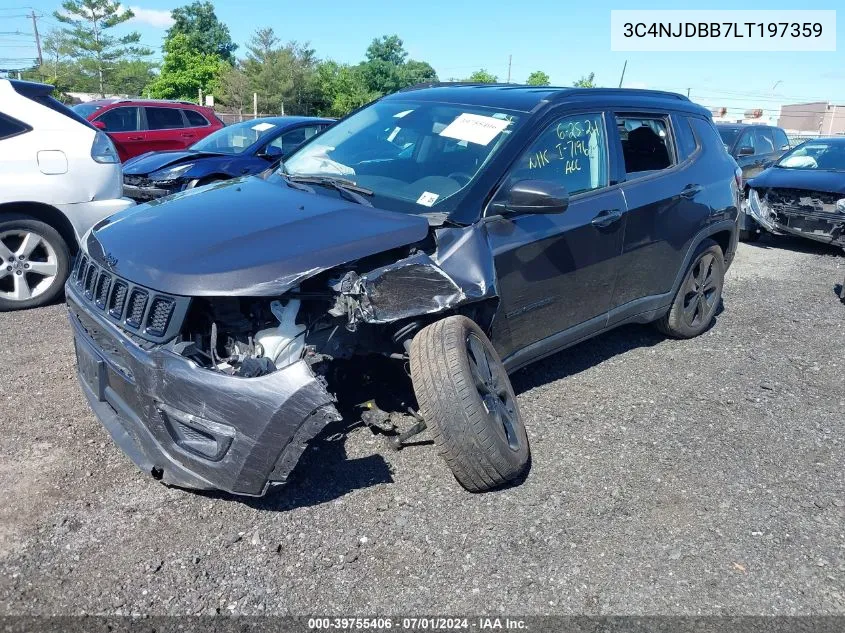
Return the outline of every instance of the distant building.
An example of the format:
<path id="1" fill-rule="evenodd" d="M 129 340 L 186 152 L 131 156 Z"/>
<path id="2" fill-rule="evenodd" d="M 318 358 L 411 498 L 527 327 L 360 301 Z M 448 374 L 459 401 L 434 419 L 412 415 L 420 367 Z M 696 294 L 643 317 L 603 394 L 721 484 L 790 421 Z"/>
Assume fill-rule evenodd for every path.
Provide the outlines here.
<path id="1" fill-rule="evenodd" d="M 796 104 L 782 105 L 778 125 L 789 133 L 828 136 L 845 134 L 845 104 L 832 104 L 828 102 L 812 102 Z"/>

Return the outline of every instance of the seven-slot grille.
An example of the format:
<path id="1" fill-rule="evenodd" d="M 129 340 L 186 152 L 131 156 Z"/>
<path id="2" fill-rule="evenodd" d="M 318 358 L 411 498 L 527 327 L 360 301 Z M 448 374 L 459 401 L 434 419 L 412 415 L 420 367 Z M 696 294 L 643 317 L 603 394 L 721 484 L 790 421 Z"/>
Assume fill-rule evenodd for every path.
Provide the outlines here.
<path id="1" fill-rule="evenodd" d="M 181 307 L 180 314 L 183 318 L 187 299 L 158 294 L 148 289 L 128 282 L 96 264 L 91 258 L 82 255 L 78 258 L 72 277 L 73 282 L 90 305 L 107 315 L 109 319 L 128 331 L 136 333 L 146 339 L 157 341 L 164 338 L 168 334 L 175 335 L 179 324 L 173 322 L 177 307 Z"/>

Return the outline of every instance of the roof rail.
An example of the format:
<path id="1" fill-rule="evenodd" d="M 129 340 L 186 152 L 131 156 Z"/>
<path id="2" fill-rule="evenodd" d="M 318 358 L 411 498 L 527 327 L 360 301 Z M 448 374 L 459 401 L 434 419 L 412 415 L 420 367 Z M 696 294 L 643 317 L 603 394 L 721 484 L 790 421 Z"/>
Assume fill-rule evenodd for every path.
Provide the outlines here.
<path id="1" fill-rule="evenodd" d="M 656 97 L 671 98 L 683 101 L 689 101 L 688 97 L 674 92 L 646 89 L 618 88 L 583 88 L 556 86 L 534 86 L 512 83 L 485 83 L 461 81 L 459 82 L 425 82 L 402 88 L 397 92 L 405 92 L 429 88 L 444 87 L 499 87 L 533 89 L 554 92 L 553 99 L 557 99 L 579 95 L 595 95 L 599 94 L 612 95 L 624 95 L 634 92 Z"/>

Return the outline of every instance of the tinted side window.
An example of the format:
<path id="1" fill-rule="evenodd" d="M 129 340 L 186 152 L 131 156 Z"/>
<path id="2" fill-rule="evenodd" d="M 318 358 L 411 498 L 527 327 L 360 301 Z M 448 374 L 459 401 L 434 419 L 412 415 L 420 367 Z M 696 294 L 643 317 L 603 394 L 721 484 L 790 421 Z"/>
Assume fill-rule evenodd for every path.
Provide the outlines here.
<path id="1" fill-rule="evenodd" d="M 279 137 L 273 140 L 269 145 L 280 148 L 284 154 L 290 153 L 297 147 L 316 134 L 323 126 L 317 125 L 298 128 L 294 130 L 284 133 Z"/>
<path id="2" fill-rule="evenodd" d="M 646 117 L 618 115 L 616 121 L 621 140 L 625 165 L 626 173 L 641 175 L 671 167 L 675 162 L 673 158 L 673 152 L 669 135 L 669 119 L 665 116 Z"/>
<path id="3" fill-rule="evenodd" d="M 145 107 L 147 122 L 147 129 L 152 130 L 171 129 L 184 127 L 184 124 L 180 108 Z"/>
<path id="4" fill-rule="evenodd" d="M 698 147 L 698 142 L 692 130 L 689 118 L 682 116 L 677 116 L 676 120 L 677 124 L 676 128 L 680 159 L 685 160 L 694 153 Z"/>
<path id="5" fill-rule="evenodd" d="M 195 110 L 182 110 L 187 119 L 189 127 L 203 127 L 209 125 L 209 123 L 202 114 L 196 111 Z"/>
<path id="6" fill-rule="evenodd" d="M 603 116 L 598 113 L 564 117 L 548 126 L 518 160 L 510 178 L 511 183 L 524 179 L 537 179 L 553 181 L 564 186 L 570 195 L 592 190 L 607 186 L 608 180 L 608 164 L 606 134 Z"/>
<path id="7" fill-rule="evenodd" d="M 720 148 L 725 152 L 722 138 L 713 124 L 709 121 L 695 117 L 690 117 L 690 121 L 701 146 L 708 150 Z"/>
<path id="8" fill-rule="evenodd" d="M 128 132 L 140 130 L 139 119 L 139 109 L 136 107 L 118 107 L 105 112 L 95 120 L 104 124 L 107 132 Z"/>
<path id="9" fill-rule="evenodd" d="M 9 138 L 29 131 L 31 128 L 27 125 L 7 115 L 0 113 L 0 140 Z"/>
<path id="10" fill-rule="evenodd" d="M 779 128 L 774 128 L 772 131 L 774 143 L 777 150 L 782 151 L 789 149 L 789 142 L 788 138 L 783 130 Z"/>
<path id="11" fill-rule="evenodd" d="M 754 135 L 751 129 L 744 131 L 736 147 L 737 154 L 742 148 L 749 147 L 752 149 L 754 154 L 760 153 L 755 146 L 755 139 Z"/>
<path id="12" fill-rule="evenodd" d="M 771 129 L 766 128 L 764 129 L 754 129 L 755 143 L 755 154 L 767 154 L 775 152 L 775 147 L 772 135 Z"/>

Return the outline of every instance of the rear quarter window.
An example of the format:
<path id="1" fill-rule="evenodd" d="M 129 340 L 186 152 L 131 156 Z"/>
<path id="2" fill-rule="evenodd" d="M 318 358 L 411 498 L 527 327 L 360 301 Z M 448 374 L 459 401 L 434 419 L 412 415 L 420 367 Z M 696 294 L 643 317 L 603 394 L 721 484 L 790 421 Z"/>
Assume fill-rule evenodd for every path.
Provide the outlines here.
<path id="1" fill-rule="evenodd" d="M 698 142 L 693 132 L 690 121 L 688 117 L 679 115 L 675 117 L 675 124 L 677 141 L 680 161 L 687 160 L 698 148 Z"/>
<path id="2" fill-rule="evenodd" d="M 705 149 L 721 151 L 727 153 L 725 146 L 719 133 L 711 122 L 695 117 L 691 117 L 690 119 L 694 132 L 700 143 Z"/>
<path id="3" fill-rule="evenodd" d="M 188 127 L 201 127 L 208 126 L 209 123 L 203 115 L 196 111 L 186 109 L 182 111 L 187 119 Z"/>
<path id="4" fill-rule="evenodd" d="M 7 115 L 0 113 L 0 140 L 8 139 L 27 132 L 31 130 L 31 127 Z"/>

